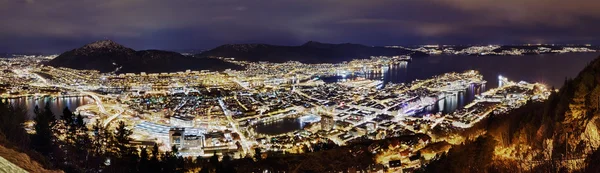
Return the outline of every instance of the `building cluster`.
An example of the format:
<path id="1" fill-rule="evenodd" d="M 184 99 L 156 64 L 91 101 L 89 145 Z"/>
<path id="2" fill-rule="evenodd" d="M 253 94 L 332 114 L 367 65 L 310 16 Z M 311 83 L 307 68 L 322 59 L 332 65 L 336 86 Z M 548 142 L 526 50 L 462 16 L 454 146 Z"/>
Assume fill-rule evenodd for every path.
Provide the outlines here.
<path id="1" fill-rule="evenodd" d="M 493 55 L 498 56 L 521 55 L 538 54 L 561 53 L 586 52 L 595 52 L 599 50 L 593 48 L 589 45 L 580 45 L 582 46 L 570 45 L 563 46 L 557 45 L 529 45 L 517 45 L 505 46 L 497 45 L 475 46 L 465 46 L 443 45 L 425 45 L 417 48 L 413 48 L 412 50 L 421 52 L 432 55 L 446 54 L 457 55 L 469 55 L 486 56 Z"/>
<path id="2" fill-rule="evenodd" d="M 445 114 L 431 110 L 442 101 L 456 99 L 456 95 L 470 88 L 485 85 L 482 75 L 476 71 L 443 74 L 426 79 L 400 84 L 387 84 L 382 81 L 360 77 L 367 72 L 384 71 L 392 64 L 406 64 L 410 56 L 379 56 L 335 64 L 305 64 L 297 62 L 278 63 L 237 61 L 227 58 L 223 59 L 244 66 L 246 70 L 221 72 L 199 71 L 186 71 L 170 73 L 112 74 L 89 70 L 80 70 L 43 66 L 40 62 L 47 61 L 48 57 L 29 57 L 17 59 L 2 59 L 1 64 L 0 93 L 5 97 L 18 97 L 42 93 L 50 95 L 84 95 L 92 97 L 95 104 L 80 106 L 76 111 L 85 113 L 90 122 L 100 121 L 107 127 L 116 120 L 125 122 L 133 127 L 133 139 L 142 144 L 158 143 L 164 151 L 174 146 L 180 149 L 179 153 L 185 156 L 211 156 L 215 153 L 231 153 L 236 158 L 253 155 L 253 148 L 261 148 L 265 151 L 296 153 L 310 151 L 314 145 L 331 142 L 341 145 L 346 145 L 356 141 L 373 140 L 411 136 L 397 145 L 408 158 L 418 149 L 428 144 L 432 137 L 428 135 L 432 129 L 450 130 L 469 127 L 491 113 L 502 113 L 519 107 L 530 101 L 546 99 L 550 93 L 543 85 L 509 81 L 505 78 L 499 77 L 501 85 L 477 96 L 473 102 L 453 113 Z M 463 54 L 485 54 L 496 51 L 500 46 L 473 46 L 458 51 L 448 48 L 440 51 Z M 332 76 L 345 78 L 337 82 L 326 82 L 323 78 Z M 426 46 L 417 50 L 428 51 L 440 48 L 433 46 Z M 565 48 L 566 51 L 584 51 L 583 49 Z M 542 48 L 538 51 L 555 51 Z"/>
<path id="3" fill-rule="evenodd" d="M 551 93 L 551 91 L 541 84 L 532 84 L 522 81 L 517 83 L 517 82 L 510 81 L 504 77 L 499 76 L 500 86 L 485 92 L 478 96 L 474 101 L 463 108 L 456 111 L 451 114 L 446 116 L 441 126 L 448 126 L 464 128 L 468 128 L 487 116 L 492 113 L 499 114 L 515 109 L 524 105 L 530 101 L 542 101 L 547 99 Z"/>

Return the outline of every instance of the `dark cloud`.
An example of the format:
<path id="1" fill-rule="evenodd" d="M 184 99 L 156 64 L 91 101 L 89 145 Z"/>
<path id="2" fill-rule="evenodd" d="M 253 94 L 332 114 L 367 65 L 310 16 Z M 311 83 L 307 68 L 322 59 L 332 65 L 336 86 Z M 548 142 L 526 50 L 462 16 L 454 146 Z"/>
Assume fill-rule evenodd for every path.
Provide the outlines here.
<path id="1" fill-rule="evenodd" d="M 156 48 L 164 49 L 195 48 L 209 48 L 226 43 L 244 43 L 255 42 L 294 45 L 310 40 L 316 40 L 326 42 L 352 42 L 373 45 L 389 45 L 426 44 L 432 43 L 449 44 L 522 43 L 528 42 L 545 43 L 600 43 L 596 36 L 600 33 L 600 1 L 594 0 L 437 0 L 379 0 L 375 1 L 351 0 L 148 0 L 0 0 L 0 51 L 59 52 L 99 39 L 112 39 L 137 49 Z"/>

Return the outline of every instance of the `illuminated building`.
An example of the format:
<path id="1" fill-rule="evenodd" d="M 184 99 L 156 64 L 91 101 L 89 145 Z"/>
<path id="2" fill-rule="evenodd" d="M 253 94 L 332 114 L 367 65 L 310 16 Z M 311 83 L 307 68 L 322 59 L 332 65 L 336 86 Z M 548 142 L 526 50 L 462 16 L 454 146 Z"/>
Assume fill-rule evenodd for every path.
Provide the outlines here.
<path id="1" fill-rule="evenodd" d="M 185 130 L 182 128 L 171 128 L 169 131 L 169 138 L 171 146 L 174 146 L 180 149 L 184 147 L 184 142 L 185 140 L 183 135 Z"/>
<path id="2" fill-rule="evenodd" d="M 205 146 L 205 137 L 198 131 L 194 129 L 176 128 L 171 128 L 169 131 L 169 135 L 170 145 L 173 146 L 177 147 L 178 149 L 197 148 L 201 148 Z"/>
<path id="3" fill-rule="evenodd" d="M 327 131 L 329 131 L 333 129 L 335 122 L 333 118 L 333 116 L 327 115 L 322 115 L 321 118 L 321 129 Z"/>
<path id="4" fill-rule="evenodd" d="M 194 117 L 188 116 L 179 115 L 175 115 L 171 117 L 170 120 L 171 125 L 177 127 L 193 127 L 194 125 Z"/>

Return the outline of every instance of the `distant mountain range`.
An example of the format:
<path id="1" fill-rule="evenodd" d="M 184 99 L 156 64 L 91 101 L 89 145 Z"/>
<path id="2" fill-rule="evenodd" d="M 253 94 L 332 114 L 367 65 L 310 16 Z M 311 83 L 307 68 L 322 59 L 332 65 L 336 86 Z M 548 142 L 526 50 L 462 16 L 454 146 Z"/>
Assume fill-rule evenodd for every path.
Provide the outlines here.
<path id="1" fill-rule="evenodd" d="M 371 56 L 388 56 L 405 55 L 410 54 L 415 57 L 422 56 L 427 56 L 425 53 L 412 51 L 407 49 L 401 48 L 374 47 L 357 44 L 352 44 L 348 43 L 342 44 L 331 44 L 311 41 L 299 46 L 284 46 L 264 44 L 228 44 L 197 54 L 200 57 L 219 57 L 234 58 L 237 60 L 242 60 L 255 62 L 260 61 L 278 62 L 295 61 L 306 63 L 336 63 L 344 61 L 349 61 L 353 59 L 364 58 L 368 58 Z"/>
<path id="2" fill-rule="evenodd" d="M 123 73 L 133 73 L 146 72 L 150 73 L 159 72 L 168 72 L 183 71 L 188 69 L 195 70 L 223 70 L 229 68 L 234 69 L 241 68 L 240 66 L 217 59 L 209 58 L 199 58 L 191 56 L 185 56 L 179 53 L 159 50 L 145 50 L 137 51 L 126 47 L 109 40 L 103 40 L 88 44 L 82 47 L 65 52 L 60 55 L 46 64 L 51 66 L 87 70 L 97 70 L 104 73 L 108 72 Z"/>
<path id="3" fill-rule="evenodd" d="M 232 63 L 227 62 L 211 57 L 223 57 L 255 62 L 260 61 L 278 62 L 297 61 L 305 63 L 335 63 L 360 58 L 368 58 L 371 56 L 393 56 L 397 55 L 426 56 L 426 53 L 418 52 L 400 48 L 373 47 L 357 44 L 330 44 L 311 41 L 299 46 L 285 46 L 262 44 L 229 44 L 220 46 L 211 50 L 202 52 L 193 56 L 186 56 L 176 52 L 157 50 L 144 50 L 138 51 L 131 49 L 109 40 L 102 40 L 85 45 L 82 47 L 65 52 L 45 64 L 56 67 L 64 67 L 85 70 L 97 70 L 104 73 L 109 72 L 121 73 L 158 72 L 168 72 L 181 71 L 189 69 L 194 70 L 209 70 L 240 69 L 241 67 Z"/>

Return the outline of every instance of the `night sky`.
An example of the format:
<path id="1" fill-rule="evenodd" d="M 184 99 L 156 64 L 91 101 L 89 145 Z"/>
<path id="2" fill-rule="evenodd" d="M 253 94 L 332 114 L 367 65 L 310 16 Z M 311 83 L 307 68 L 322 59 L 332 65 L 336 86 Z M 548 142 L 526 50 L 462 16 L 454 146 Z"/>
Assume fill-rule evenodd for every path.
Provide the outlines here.
<path id="1" fill-rule="evenodd" d="M 291 45 L 298 45 L 310 40 L 333 43 L 357 43 L 371 45 L 452 44 L 505 44 L 528 43 L 585 43 L 600 44 L 600 0 L 594 0 L 80 0 L 79 0 L 0 0 L 0 52 L 30 52 L 59 53 L 99 39 L 110 39 L 136 49 L 208 49 L 222 44 L 233 43 L 261 43 Z"/>

